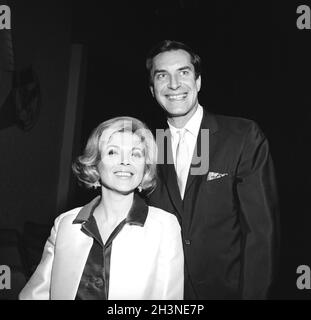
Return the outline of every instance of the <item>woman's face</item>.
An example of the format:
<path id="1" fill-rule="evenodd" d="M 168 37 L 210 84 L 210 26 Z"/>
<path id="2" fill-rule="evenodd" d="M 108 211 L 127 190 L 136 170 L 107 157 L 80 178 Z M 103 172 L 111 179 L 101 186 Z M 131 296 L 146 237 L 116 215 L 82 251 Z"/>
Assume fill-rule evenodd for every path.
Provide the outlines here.
<path id="1" fill-rule="evenodd" d="M 107 143 L 102 143 L 100 146 L 101 156 L 101 160 L 98 165 L 98 169 L 103 186 L 109 189 L 123 194 L 127 194 L 133 192 L 141 182 L 144 174 L 145 164 L 145 149 L 143 144 L 138 136 L 129 132 L 117 132 L 112 134 Z"/>

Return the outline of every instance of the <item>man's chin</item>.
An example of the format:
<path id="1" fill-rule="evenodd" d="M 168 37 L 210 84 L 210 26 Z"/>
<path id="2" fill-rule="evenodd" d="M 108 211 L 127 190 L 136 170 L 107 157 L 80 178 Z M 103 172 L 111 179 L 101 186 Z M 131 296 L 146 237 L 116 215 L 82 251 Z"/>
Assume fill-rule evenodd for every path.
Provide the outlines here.
<path id="1" fill-rule="evenodd" d="M 182 117 L 187 115 L 190 111 L 191 110 L 187 110 L 181 109 L 180 110 L 176 110 L 170 111 L 167 110 L 168 115 L 171 117 Z"/>

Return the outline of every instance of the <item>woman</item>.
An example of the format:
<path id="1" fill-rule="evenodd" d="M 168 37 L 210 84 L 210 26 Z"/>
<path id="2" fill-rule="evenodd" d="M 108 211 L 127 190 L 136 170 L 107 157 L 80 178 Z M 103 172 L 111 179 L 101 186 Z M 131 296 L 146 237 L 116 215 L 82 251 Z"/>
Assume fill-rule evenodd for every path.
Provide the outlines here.
<path id="1" fill-rule="evenodd" d="M 56 219 L 49 238 L 45 246 L 41 262 L 20 295 L 20 299 L 142 299 L 183 299 L 183 251 L 179 224 L 175 216 L 160 209 L 146 205 L 138 192 L 150 192 L 155 188 L 156 160 L 157 154 L 156 145 L 151 132 L 144 124 L 135 118 L 125 117 L 118 117 L 102 123 L 95 129 L 89 139 L 83 155 L 79 157 L 73 166 L 74 174 L 88 187 L 101 187 L 101 194 L 82 208 L 76 208 L 61 215 Z"/>

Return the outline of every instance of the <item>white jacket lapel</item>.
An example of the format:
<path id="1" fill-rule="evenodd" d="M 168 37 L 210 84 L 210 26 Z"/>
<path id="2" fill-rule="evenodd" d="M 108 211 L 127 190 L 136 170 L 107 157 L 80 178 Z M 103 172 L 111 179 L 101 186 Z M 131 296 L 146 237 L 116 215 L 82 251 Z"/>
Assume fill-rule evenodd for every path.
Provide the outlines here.
<path id="1" fill-rule="evenodd" d="M 81 224 L 71 224 L 66 230 L 62 230 L 59 234 L 56 245 L 56 251 L 51 282 L 51 299 L 58 300 L 71 300 L 75 299 L 79 284 L 89 253 L 93 243 L 93 239 L 85 234 L 81 230 Z"/>

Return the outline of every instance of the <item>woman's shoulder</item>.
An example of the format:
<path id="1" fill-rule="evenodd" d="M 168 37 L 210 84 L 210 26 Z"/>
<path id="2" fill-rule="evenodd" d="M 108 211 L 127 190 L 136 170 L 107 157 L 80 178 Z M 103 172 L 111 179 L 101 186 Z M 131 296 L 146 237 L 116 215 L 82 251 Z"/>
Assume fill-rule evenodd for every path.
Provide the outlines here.
<path id="1" fill-rule="evenodd" d="M 77 207 L 63 213 L 56 217 L 55 222 L 56 223 L 64 223 L 68 222 L 72 223 L 76 218 L 83 207 Z"/>
<path id="2" fill-rule="evenodd" d="M 97 204 L 100 199 L 100 197 L 98 196 L 85 205 L 81 207 L 77 207 L 61 214 L 57 217 L 55 221 L 62 221 L 70 222 L 76 224 L 81 223 L 87 220 L 90 215 L 90 214 L 93 209 Z"/>
<path id="3" fill-rule="evenodd" d="M 171 213 L 157 207 L 152 206 L 148 206 L 148 215 L 147 220 L 149 220 L 149 222 L 155 222 L 160 223 L 166 226 L 170 225 L 179 226 L 178 220 L 177 219 L 175 215 Z"/>

